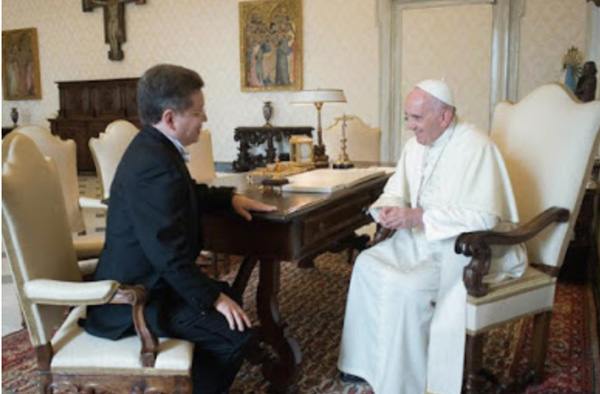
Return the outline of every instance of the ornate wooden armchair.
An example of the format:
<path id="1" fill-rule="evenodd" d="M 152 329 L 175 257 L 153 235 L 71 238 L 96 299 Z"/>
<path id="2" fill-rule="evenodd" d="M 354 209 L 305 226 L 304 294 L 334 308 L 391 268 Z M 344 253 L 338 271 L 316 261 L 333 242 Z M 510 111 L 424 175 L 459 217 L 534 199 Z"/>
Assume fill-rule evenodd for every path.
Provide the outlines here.
<path id="1" fill-rule="evenodd" d="M 115 120 L 107 126 L 105 132 L 100 134 L 98 138 L 90 138 L 88 143 L 100 182 L 102 190 L 102 198 L 106 201 L 109 199 L 110 189 L 117 167 L 124 152 L 139 130 L 135 125 L 125 120 Z"/>
<path id="2" fill-rule="evenodd" d="M 140 286 L 126 286 L 113 281 L 82 282 L 71 237 L 66 211 L 56 170 L 52 161 L 47 161 L 28 137 L 12 132 L 2 143 L 2 218 L 2 235 L 8 261 L 14 276 L 17 293 L 31 341 L 36 350 L 41 388 L 41 392 L 82 392 L 139 393 L 157 392 L 164 393 L 191 393 L 190 367 L 192 362 L 193 344 L 186 341 L 166 338 L 158 339 L 147 327 L 144 315 L 145 289 Z M 138 337 L 130 337 L 115 341 L 90 336 L 78 324 L 78 319 L 85 317 L 86 306 L 106 303 L 130 304 Z"/>
<path id="3" fill-rule="evenodd" d="M 536 89 L 516 104 L 507 102 L 499 103 L 495 109 L 491 135 L 504 157 L 514 190 L 522 225 L 513 231 L 500 233 L 489 231 L 463 233 L 456 240 L 455 251 L 473 259 L 464 270 L 463 278 L 468 293 L 466 319 L 467 335 L 465 359 L 465 380 L 463 391 L 473 394 L 482 392 L 483 379 L 491 377 L 481 364 L 485 332 L 501 324 L 532 315 L 534 323 L 530 361 L 531 369 L 525 381 L 541 382 L 542 378 L 557 277 L 567 249 L 591 171 L 600 127 L 600 101 L 582 104 L 560 84 L 547 84 Z M 497 245 L 511 245 L 525 242 L 530 264 L 522 277 L 494 284 L 485 283 L 484 278 L 489 271 L 492 248 Z M 378 234 L 374 242 L 389 236 L 389 230 Z"/>
<path id="4" fill-rule="evenodd" d="M 456 252 L 472 257 L 471 263 L 465 268 L 463 277 L 468 293 L 467 316 L 466 391 L 470 393 L 478 392 L 482 357 L 483 333 L 499 324 L 527 316 L 533 316 L 534 322 L 530 363 L 530 377 L 535 382 L 542 381 L 557 276 L 564 260 L 592 168 L 600 129 L 600 101 L 583 104 L 561 85 L 550 84 L 539 87 L 516 104 L 500 103 L 495 109 L 491 135 L 504 157 L 514 190 L 522 226 L 513 231 L 505 233 L 483 232 L 467 233 L 460 235 L 455 244 Z M 495 245 L 508 245 L 526 242 L 530 264 L 522 278 L 495 285 L 487 285 L 482 281 L 489 268 L 491 248 Z"/>

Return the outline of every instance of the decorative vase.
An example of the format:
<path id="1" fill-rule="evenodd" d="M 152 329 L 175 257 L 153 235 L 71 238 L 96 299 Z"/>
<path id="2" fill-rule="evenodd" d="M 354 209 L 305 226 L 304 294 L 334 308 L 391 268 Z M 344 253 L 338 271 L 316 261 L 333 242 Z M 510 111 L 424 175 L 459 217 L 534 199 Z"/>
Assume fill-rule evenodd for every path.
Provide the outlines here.
<path id="1" fill-rule="evenodd" d="M 14 128 L 15 126 L 16 128 L 19 117 L 19 114 L 17 108 L 15 107 L 14 106 L 11 110 L 10 115 L 13 122 Z"/>
<path id="2" fill-rule="evenodd" d="M 266 101 L 264 102 L 263 111 L 263 115 L 266 121 L 265 126 L 273 126 L 270 124 L 270 120 L 271 118 L 273 113 L 273 109 L 272 105 L 270 101 Z"/>
<path id="3" fill-rule="evenodd" d="M 571 65 L 567 65 L 565 69 L 565 85 L 573 92 L 575 91 L 576 87 L 575 77 L 573 68 Z"/>

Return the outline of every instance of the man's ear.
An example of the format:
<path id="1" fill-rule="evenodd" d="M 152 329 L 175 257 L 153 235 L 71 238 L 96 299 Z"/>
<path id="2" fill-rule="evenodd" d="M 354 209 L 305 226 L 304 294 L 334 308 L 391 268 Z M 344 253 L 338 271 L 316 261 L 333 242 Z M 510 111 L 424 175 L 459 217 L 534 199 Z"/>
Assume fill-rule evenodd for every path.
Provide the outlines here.
<path id="1" fill-rule="evenodd" d="M 161 120 L 164 125 L 170 130 L 175 130 L 175 112 L 171 109 L 167 109 L 163 111 L 163 112 Z"/>
<path id="2" fill-rule="evenodd" d="M 442 120 L 442 125 L 444 129 L 448 127 L 452 121 L 453 117 L 453 110 L 449 108 L 445 108 L 443 111 Z"/>

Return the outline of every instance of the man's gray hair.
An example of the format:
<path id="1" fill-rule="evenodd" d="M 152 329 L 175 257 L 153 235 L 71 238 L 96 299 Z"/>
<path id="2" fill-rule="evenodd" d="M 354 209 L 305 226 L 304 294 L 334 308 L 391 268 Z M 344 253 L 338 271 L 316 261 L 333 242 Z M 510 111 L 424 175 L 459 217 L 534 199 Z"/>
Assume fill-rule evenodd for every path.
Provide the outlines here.
<path id="1" fill-rule="evenodd" d="M 143 125 L 153 125 L 159 123 L 165 110 L 171 109 L 177 112 L 183 112 L 192 106 L 191 96 L 194 92 L 202 89 L 204 82 L 198 73 L 192 70 L 179 66 L 167 64 L 159 64 L 148 69 L 143 75 L 138 82 L 137 91 L 138 115 Z"/>

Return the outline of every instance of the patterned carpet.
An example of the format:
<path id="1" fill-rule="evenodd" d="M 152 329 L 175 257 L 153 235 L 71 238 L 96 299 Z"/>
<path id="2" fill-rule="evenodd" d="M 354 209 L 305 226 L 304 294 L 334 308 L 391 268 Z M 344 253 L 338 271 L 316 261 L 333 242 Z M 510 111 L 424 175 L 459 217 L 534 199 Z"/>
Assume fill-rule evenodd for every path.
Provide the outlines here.
<path id="1" fill-rule="evenodd" d="M 280 306 L 282 313 L 289 325 L 290 332 L 298 341 L 303 353 L 302 373 L 298 385 L 299 393 L 362 394 L 373 393 L 368 384 L 344 384 L 337 379 L 336 364 L 347 289 L 351 268 L 345 261 L 345 255 L 326 253 L 316 259 L 316 269 L 300 269 L 290 263 L 283 263 L 280 296 Z M 555 312 L 552 320 L 548 354 L 545 371 L 545 380 L 542 385 L 512 392 L 517 393 L 576 393 L 589 394 L 598 393 L 598 370 L 600 366 L 598 355 L 598 338 L 594 323 L 596 318 L 589 289 L 582 285 L 561 283 L 557 288 Z M 524 372 L 530 342 L 531 320 L 526 319 L 506 327 L 494 330 L 487 341 L 485 353 L 485 365 L 498 374 L 503 382 L 511 382 L 510 376 L 517 376 Z M 34 353 L 23 330 L 2 338 L 2 391 L 6 394 L 18 393 L 29 394 L 36 392 L 35 363 Z M 232 394 L 265 393 L 267 385 L 262 378 L 259 368 L 245 363 L 232 388 Z M 257 277 L 256 269 L 245 294 L 245 301 L 252 319 L 256 321 L 254 305 Z M 222 277 L 228 280 L 233 278 L 236 264 L 232 264 L 232 272 Z"/>

